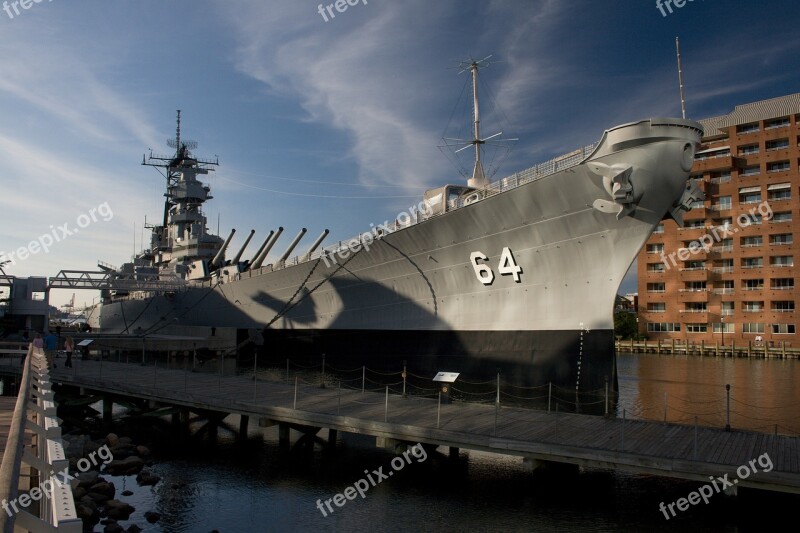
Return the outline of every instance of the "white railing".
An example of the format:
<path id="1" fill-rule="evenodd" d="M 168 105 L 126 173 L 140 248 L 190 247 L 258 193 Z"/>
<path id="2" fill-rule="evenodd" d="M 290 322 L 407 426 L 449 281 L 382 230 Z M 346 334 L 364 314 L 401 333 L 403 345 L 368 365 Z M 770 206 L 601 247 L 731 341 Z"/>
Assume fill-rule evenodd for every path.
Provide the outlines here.
<path id="1" fill-rule="evenodd" d="M 77 514 L 69 481 L 61 476 L 60 472 L 69 469 L 69 462 L 66 458 L 49 375 L 49 366 L 42 349 L 31 346 L 21 361 L 21 379 L 19 392 L 0 469 L 0 499 L 3 503 L 19 501 L 19 511 L 15 513 L 6 511 L 0 512 L 0 530 L 7 532 L 22 530 L 37 532 L 56 532 L 79 533 L 83 531 L 83 523 Z M 22 479 L 21 469 L 23 462 L 39 473 L 39 498 L 34 498 L 32 489 L 27 501 L 39 500 L 37 516 L 28 511 L 19 494 L 19 486 Z M 25 449 L 25 430 L 31 431 L 37 435 L 36 445 Z M 44 490 L 40 487 L 45 480 L 49 478 L 51 490 Z"/>
<path id="2" fill-rule="evenodd" d="M 713 293 L 717 295 L 723 295 L 734 294 L 735 289 L 733 288 L 715 288 L 717 289 L 713 289 Z"/>

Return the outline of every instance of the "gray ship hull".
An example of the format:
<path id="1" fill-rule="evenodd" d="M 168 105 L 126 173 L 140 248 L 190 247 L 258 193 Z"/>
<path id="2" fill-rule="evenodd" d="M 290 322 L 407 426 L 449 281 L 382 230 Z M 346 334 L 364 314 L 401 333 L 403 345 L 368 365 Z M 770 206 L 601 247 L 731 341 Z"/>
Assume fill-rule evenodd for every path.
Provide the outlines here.
<path id="1" fill-rule="evenodd" d="M 294 356 L 317 359 L 324 353 L 328 361 L 397 369 L 404 359 L 416 371 L 449 370 L 483 377 L 504 371 L 507 381 L 537 385 L 548 381 L 586 391 L 601 389 L 606 379 L 614 380 L 613 307 L 621 280 L 655 226 L 682 196 L 702 129 L 691 121 L 653 119 L 608 130 L 596 148 L 583 162 L 523 183 L 504 184 L 475 202 L 411 224 L 338 256 L 314 257 L 277 268 L 270 265 L 259 270 L 235 273 L 173 293 L 103 303 L 99 316 L 102 332 L 139 334 L 200 332 L 210 334 L 205 328 L 233 328 L 241 339 L 263 329 L 265 357 L 281 361 Z"/>

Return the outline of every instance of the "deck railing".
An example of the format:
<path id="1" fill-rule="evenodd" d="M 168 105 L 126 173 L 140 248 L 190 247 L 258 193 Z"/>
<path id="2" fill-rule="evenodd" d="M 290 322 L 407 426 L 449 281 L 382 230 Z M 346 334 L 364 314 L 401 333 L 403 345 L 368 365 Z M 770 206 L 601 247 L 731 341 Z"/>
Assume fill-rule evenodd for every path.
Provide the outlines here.
<path id="1" fill-rule="evenodd" d="M 69 481 L 61 477 L 60 472 L 70 467 L 64 449 L 49 377 L 49 365 L 41 348 L 35 348 L 31 344 L 23 360 L 19 392 L 0 469 L 0 500 L 16 513 L 5 510 L 0 513 L 0 527 L 4 533 L 13 533 L 15 528 L 35 532 L 55 532 L 80 533 L 83 529 L 83 522 L 77 515 Z M 19 494 L 19 488 L 23 463 L 27 464 L 40 480 L 39 487 L 31 487 L 30 494 Z M 28 511 L 24 501 L 39 500 L 38 516 Z M 32 445 L 26 452 L 25 447 L 26 430 L 32 431 Z M 50 472 L 58 472 L 49 477 L 49 489 L 45 479 Z M 28 479 L 35 479 L 33 474 Z"/>

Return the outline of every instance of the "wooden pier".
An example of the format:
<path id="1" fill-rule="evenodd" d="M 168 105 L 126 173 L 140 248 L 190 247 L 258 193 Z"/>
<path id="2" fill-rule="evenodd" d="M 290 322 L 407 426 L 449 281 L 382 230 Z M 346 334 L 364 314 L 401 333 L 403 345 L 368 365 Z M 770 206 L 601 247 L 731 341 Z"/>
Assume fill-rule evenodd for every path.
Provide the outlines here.
<path id="1" fill-rule="evenodd" d="M 696 342 L 683 342 L 672 339 L 668 340 L 643 341 L 625 340 L 616 341 L 616 349 L 618 353 L 624 352 L 706 356 L 779 359 L 800 358 L 800 348 L 790 347 L 788 342 L 783 341 L 771 344 L 762 342 L 757 343 L 752 341 L 744 342 L 728 341 L 723 345 L 718 342 L 708 343 L 704 341 Z"/>
<path id="2" fill-rule="evenodd" d="M 291 428 L 312 435 L 327 429 L 329 439 L 341 431 L 374 436 L 383 445 L 420 443 L 519 456 L 530 466 L 550 462 L 679 478 L 707 483 L 710 475 L 736 478 L 737 469 L 767 453 L 774 468 L 769 472 L 759 472 L 739 481 L 738 486 L 800 494 L 800 437 L 655 422 L 517 408 L 497 404 L 461 403 L 442 404 L 437 399 L 373 392 L 299 383 L 296 376 L 290 382 L 255 380 L 250 376 L 225 376 L 142 364 L 77 360 L 73 369 L 56 368 L 52 374 L 53 381 L 105 399 L 103 411 L 110 416 L 113 401 L 148 400 L 152 406 L 174 407 L 182 412 L 181 420 L 188 420 L 188 411 L 219 413 L 219 419 L 229 414 L 240 414 L 244 431 L 249 420 L 258 420 L 261 426 L 278 425 L 281 440 L 288 440 Z"/>

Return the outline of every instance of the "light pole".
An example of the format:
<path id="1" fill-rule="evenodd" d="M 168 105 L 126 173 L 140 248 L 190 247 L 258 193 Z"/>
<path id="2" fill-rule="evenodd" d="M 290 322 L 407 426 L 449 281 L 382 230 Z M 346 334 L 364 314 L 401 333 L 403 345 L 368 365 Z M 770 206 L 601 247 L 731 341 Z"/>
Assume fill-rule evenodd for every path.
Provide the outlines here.
<path id="1" fill-rule="evenodd" d="M 724 310 L 722 310 L 721 319 L 721 333 L 722 337 L 721 342 L 722 340 L 722 345 L 724 348 L 725 343 L 724 342 L 724 332 L 725 328 L 724 323 Z"/>

